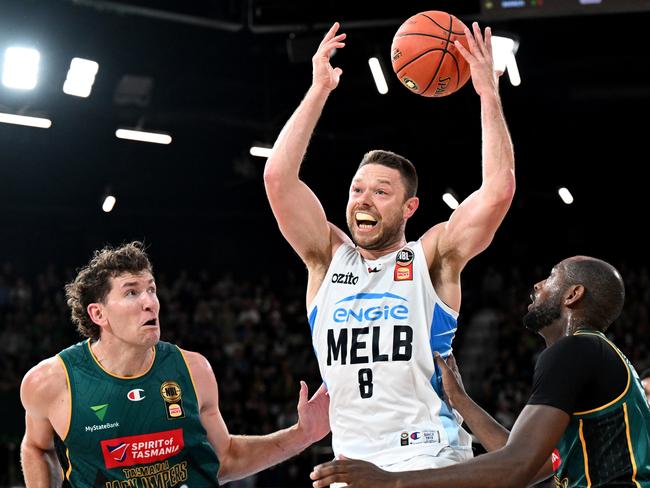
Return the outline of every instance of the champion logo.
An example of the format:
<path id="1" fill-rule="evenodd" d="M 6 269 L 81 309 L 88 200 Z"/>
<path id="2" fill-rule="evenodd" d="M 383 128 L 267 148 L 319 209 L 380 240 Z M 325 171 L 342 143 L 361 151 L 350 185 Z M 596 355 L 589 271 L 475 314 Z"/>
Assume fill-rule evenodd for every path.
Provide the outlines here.
<path id="1" fill-rule="evenodd" d="M 139 388 L 138 388 L 130 390 L 127 394 L 127 398 L 131 401 L 135 402 L 140 401 L 146 398 L 144 394 L 144 390 Z"/>

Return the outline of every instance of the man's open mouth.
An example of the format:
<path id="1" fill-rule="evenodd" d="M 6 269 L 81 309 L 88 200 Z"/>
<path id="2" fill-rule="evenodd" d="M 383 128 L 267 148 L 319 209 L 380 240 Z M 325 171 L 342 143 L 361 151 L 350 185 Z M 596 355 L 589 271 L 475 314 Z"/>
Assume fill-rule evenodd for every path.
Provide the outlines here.
<path id="1" fill-rule="evenodd" d="M 377 219 L 371 215 L 367 213 L 363 212 L 356 212 L 355 217 L 357 226 L 361 229 L 370 229 L 377 224 Z"/>

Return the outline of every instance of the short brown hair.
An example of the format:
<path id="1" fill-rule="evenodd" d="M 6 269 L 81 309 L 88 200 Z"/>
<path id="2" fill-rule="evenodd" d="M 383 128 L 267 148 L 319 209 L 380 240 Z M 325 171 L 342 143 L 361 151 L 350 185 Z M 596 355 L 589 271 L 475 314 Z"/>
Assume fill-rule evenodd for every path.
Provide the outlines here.
<path id="1" fill-rule="evenodd" d="M 65 285 L 67 303 L 71 310 L 71 318 L 77 329 L 82 336 L 95 340 L 100 337 L 100 327 L 91 320 L 87 312 L 87 307 L 92 303 L 103 302 L 110 291 L 110 279 L 125 273 L 138 274 L 144 272 L 154 272 L 142 242 L 134 241 L 116 248 L 108 246 L 96 251 L 93 257 L 87 265 L 80 269 L 75 279 Z"/>
<path id="2" fill-rule="evenodd" d="M 406 158 L 390 151 L 380 150 L 371 150 L 364 155 L 358 169 L 368 164 L 377 164 L 386 166 L 398 170 L 404 183 L 406 191 L 405 198 L 406 199 L 416 196 L 418 183 L 418 176 L 414 165 Z"/>

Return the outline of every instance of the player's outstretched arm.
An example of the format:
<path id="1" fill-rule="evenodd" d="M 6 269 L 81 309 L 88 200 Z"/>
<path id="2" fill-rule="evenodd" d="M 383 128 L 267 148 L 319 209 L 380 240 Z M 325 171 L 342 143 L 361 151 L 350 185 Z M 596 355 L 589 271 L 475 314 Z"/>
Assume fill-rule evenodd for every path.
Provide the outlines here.
<path id="1" fill-rule="evenodd" d="M 42 362 L 30 370 L 23 379 L 20 392 L 21 400 L 26 412 L 25 419 L 25 432 L 21 445 L 20 454 L 25 484 L 27 488 L 48 488 L 52 486 L 60 486 L 62 482 L 62 472 L 54 450 L 54 430 L 49 418 L 49 408 L 56 408 L 56 402 L 52 401 L 61 390 L 67 391 L 64 373 L 61 366 L 55 357 Z"/>
<path id="2" fill-rule="evenodd" d="M 441 372 L 443 386 L 446 401 L 461 415 L 471 431 L 489 453 L 506 446 L 511 432 L 500 424 L 482 408 L 466 393 L 456 361 L 452 353 L 445 359 L 435 352 L 435 361 Z M 553 472 L 551 458 L 549 457 L 532 480 L 538 482 L 551 476 Z"/>
<path id="3" fill-rule="evenodd" d="M 469 46 L 469 52 L 457 41 L 456 46 L 470 65 L 472 80 L 475 89 L 480 96 L 483 140 L 482 159 L 482 186 L 462 202 L 444 225 L 435 227 L 425 234 L 423 243 L 429 256 L 439 256 L 452 273 L 459 273 L 470 259 L 486 249 L 492 240 L 497 229 L 503 220 L 511 204 L 515 190 L 514 151 L 502 108 L 498 88 L 498 73 L 494 72 L 490 28 L 485 29 L 485 39 L 477 24 L 473 23 L 473 33 L 467 28 L 465 32 Z"/>
<path id="4" fill-rule="evenodd" d="M 218 404 L 218 391 L 216 379 L 209 363 L 203 356 L 195 352 L 183 351 L 189 365 L 197 390 L 199 401 L 201 422 L 207 432 L 208 440 L 215 450 L 220 462 L 218 477 L 220 483 L 225 483 L 246 477 L 295 456 L 309 446 L 329 433 L 329 398 L 323 385 L 309 400 L 307 385 L 301 381 L 298 408 L 298 423 L 288 428 L 263 436 L 252 436 L 231 435 L 220 412 Z"/>
<path id="5" fill-rule="evenodd" d="M 446 399 L 453 408 L 461 415 L 473 434 L 477 437 L 486 450 L 491 451 L 501 448 L 508 442 L 509 431 L 501 425 L 469 397 L 464 388 L 454 356 L 450 354 L 445 361 L 439 354 L 435 352 L 435 361 L 441 372 L 443 387 Z"/>
<path id="6" fill-rule="evenodd" d="M 566 412 L 549 406 L 541 405 L 526 405 L 514 426 L 507 444 L 502 448 L 493 452 L 479 456 L 467 462 L 443 468 L 428 470 L 393 473 L 384 471 L 372 464 L 356 460 L 338 460 L 316 466 L 311 475 L 314 488 L 323 488 L 334 482 L 345 482 L 352 488 L 445 488 L 451 486 L 458 488 L 519 488 L 531 482 L 549 456 L 561 437 L 569 422 L 570 418 Z"/>
<path id="7" fill-rule="evenodd" d="M 312 59 L 313 71 L 312 84 L 301 103 L 283 128 L 274 145 L 272 153 L 265 166 L 264 179 L 267 195 L 282 234 L 307 265 L 315 261 L 329 260 L 331 256 L 330 230 L 325 213 L 318 199 L 306 184 L 299 179 L 299 169 L 306 152 L 308 144 L 326 101 L 329 95 L 338 85 L 342 70 L 331 66 L 330 59 L 333 50 L 344 47 L 345 34 L 338 34 L 339 24 L 335 23 L 324 37 Z"/>

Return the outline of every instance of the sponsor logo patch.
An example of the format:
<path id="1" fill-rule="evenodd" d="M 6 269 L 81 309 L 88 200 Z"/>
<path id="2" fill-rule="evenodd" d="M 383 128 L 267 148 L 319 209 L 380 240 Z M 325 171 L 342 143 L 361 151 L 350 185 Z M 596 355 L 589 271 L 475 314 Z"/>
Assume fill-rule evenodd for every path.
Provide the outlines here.
<path id="1" fill-rule="evenodd" d="M 184 447 L 183 429 L 176 429 L 161 432 L 103 440 L 100 442 L 105 464 L 107 469 L 127 467 L 142 464 L 149 464 L 167 459 L 181 452 Z"/>
<path id="2" fill-rule="evenodd" d="M 552 465 L 553 471 L 557 471 L 561 465 L 562 463 L 561 457 L 558 449 L 556 447 L 552 453 L 552 458 L 551 456 L 552 461 Z"/>
<path id="3" fill-rule="evenodd" d="M 415 431 L 410 433 L 406 432 L 402 432 L 400 436 L 400 443 L 402 446 L 409 445 L 439 443 L 441 442 L 440 432 L 436 431 Z"/>
<path id="4" fill-rule="evenodd" d="M 404 248 L 397 252 L 394 273 L 394 281 L 413 281 L 413 268 L 414 252 L 408 248 Z"/>
<path id="5" fill-rule="evenodd" d="M 103 424 L 87 425 L 85 427 L 85 431 L 88 432 L 94 432 L 96 431 L 109 429 L 116 428 L 120 426 L 119 422 L 108 422 Z"/>
<path id="6" fill-rule="evenodd" d="M 407 446 L 409 443 L 409 438 L 408 440 L 409 435 L 408 432 L 402 432 L 400 435 L 400 442 L 401 446 Z"/>
<path id="7" fill-rule="evenodd" d="M 182 395 L 180 386 L 177 382 L 170 380 L 163 382 L 160 388 L 160 392 L 165 404 L 165 409 L 168 420 L 171 420 L 185 417 L 182 401 Z"/>
<path id="8" fill-rule="evenodd" d="M 332 283 L 345 284 L 350 284 L 355 285 L 358 283 L 359 277 L 354 275 L 351 271 L 345 274 L 341 273 L 334 273 L 331 278 Z"/>
<path id="9" fill-rule="evenodd" d="M 168 405 L 168 411 L 170 416 L 174 418 L 176 418 L 182 416 L 183 414 L 182 408 L 177 404 L 172 404 Z"/>
<path id="10" fill-rule="evenodd" d="M 108 408 L 109 404 L 104 404 L 102 405 L 90 406 L 91 410 L 95 413 L 99 420 L 103 422 Z"/>

